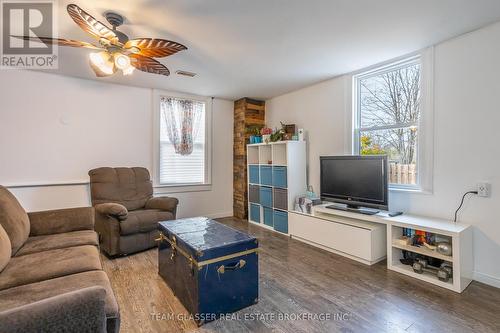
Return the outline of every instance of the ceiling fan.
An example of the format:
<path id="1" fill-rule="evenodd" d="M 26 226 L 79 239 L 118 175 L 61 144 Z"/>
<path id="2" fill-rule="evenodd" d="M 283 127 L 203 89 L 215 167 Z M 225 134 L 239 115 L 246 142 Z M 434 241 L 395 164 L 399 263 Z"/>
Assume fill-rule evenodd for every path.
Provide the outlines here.
<path id="1" fill-rule="evenodd" d="M 112 12 L 105 13 L 106 20 L 111 24 L 112 30 L 75 4 L 69 4 L 67 8 L 68 13 L 78 26 L 98 40 L 99 46 L 93 44 L 81 41 L 46 37 L 13 36 L 25 40 L 40 41 L 46 44 L 54 44 L 62 46 L 78 47 L 99 50 L 99 52 L 89 54 L 89 61 L 90 65 L 97 77 L 103 77 L 112 75 L 120 69 L 124 75 L 130 75 L 136 69 L 146 72 L 168 76 L 170 72 L 168 68 L 153 58 L 166 57 L 188 48 L 179 43 L 163 39 L 145 38 L 129 39 L 129 37 L 115 28 L 123 24 L 123 16 Z"/>

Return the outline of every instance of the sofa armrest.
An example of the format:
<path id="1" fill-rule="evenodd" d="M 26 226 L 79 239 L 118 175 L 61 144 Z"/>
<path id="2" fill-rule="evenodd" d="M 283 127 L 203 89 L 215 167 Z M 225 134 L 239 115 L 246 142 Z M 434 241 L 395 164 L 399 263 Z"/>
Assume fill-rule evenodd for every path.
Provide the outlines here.
<path id="1" fill-rule="evenodd" d="M 106 324 L 105 301 L 106 292 L 104 288 L 95 286 L 70 292 L 0 312 L 0 332 L 19 333 L 62 332 L 106 332 Z"/>
<path id="2" fill-rule="evenodd" d="M 35 212 L 28 213 L 30 221 L 30 236 L 35 236 L 62 233 L 83 230 L 94 230 L 95 216 L 93 207 L 81 207 L 79 208 L 74 208 L 54 210 Z"/>
<path id="3" fill-rule="evenodd" d="M 95 209 L 98 214 L 109 217 L 113 217 L 119 220 L 120 221 L 127 219 L 128 213 L 128 211 L 126 207 L 120 204 L 114 203 L 102 203 L 104 204 L 99 204 L 95 205 Z"/>
<path id="4" fill-rule="evenodd" d="M 145 208 L 148 209 L 159 209 L 165 211 L 172 212 L 175 218 L 178 202 L 179 202 L 177 198 L 171 197 L 156 197 L 149 199 L 146 203 Z"/>

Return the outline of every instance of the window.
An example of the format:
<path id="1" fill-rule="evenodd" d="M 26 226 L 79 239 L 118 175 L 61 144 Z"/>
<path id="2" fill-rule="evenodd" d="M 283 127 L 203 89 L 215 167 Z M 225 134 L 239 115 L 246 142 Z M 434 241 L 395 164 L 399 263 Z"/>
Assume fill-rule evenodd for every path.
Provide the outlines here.
<path id="1" fill-rule="evenodd" d="M 422 62 L 420 57 L 414 57 L 390 65 L 379 68 L 354 76 L 354 127 L 353 150 L 355 154 L 368 155 L 387 154 L 389 161 L 389 182 L 392 188 L 399 188 L 416 189 L 421 188 L 421 171 L 419 167 L 422 153 L 420 147 L 422 107 Z"/>
<path id="2" fill-rule="evenodd" d="M 159 104 L 157 119 L 159 123 L 156 125 L 159 133 L 156 137 L 158 141 L 158 155 L 155 162 L 157 170 L 155 182 L 157 186 L 182 186 L 205 185 L 210 183 L 210 130 L 208 126 L 209 122 L 209 104 L 206 100 L 192 96 L 171 97 L 158 94 L 158 98 L 154 99 Z"/>

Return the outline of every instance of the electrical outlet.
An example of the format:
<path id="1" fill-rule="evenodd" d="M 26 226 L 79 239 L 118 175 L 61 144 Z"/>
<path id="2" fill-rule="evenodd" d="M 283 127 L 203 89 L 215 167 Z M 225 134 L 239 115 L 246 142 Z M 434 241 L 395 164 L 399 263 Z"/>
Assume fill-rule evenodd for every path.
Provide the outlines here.
<path id="1" fill-rule="evenodd" d="M 490 183 L 482 182 L 477 184 L 477 189 L 479 198 L 480 197 L 489 197 L 490 195 L 491 189 L 491 185 Z"/>

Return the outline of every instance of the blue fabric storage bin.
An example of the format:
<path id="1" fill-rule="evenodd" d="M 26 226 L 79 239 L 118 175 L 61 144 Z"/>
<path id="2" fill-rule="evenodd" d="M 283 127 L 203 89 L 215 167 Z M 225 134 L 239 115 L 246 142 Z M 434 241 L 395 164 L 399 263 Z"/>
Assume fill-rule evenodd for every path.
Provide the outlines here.
<path id="1" fill-rule="evenodd" d="M 260 186 L 258 185 L 254 185 L 250 184 L 249 186 L 248 201 L 251 203 L 260 203 L 259 197 L 260 191 Z"/>
<path id="2" fill-rule="evenodd" d="M 250 207 L 250 220 L 254 221 L 255 222 L 259 222 L 260 224 L 260 205 L 256 204 L 251 204 Z"/>
<path id="3" fill-rule="evenodd" d="M 269 226 L 272 227 L 273 227 L 273 209 L 265 207 L 263 209 L 264 220 L 264 224 Z"/>
<path id="4" fill-rule="evenodd" d="M 259 184 L 259 166 L 257 165 L 250 165 L 249 168 L 249 182 L 255 184 Z"/>
<path id="5" fill-rule="evenodd" d="M 274 186 L 282 188 L 286 188 L 287 186 L 287 168 L 282 166 L 274 166 L 273 169 L 272 181 Z"/>
<path id="6" fill-rule="evenodd" d="M 266 185 L 273 185 L 272 182 L 272 166 L 260 166 L 260 170 L 261 184 Z"/>
<path id="7" fill-rule="evenodd" d="M 263 206 L 268 207 L 272 207 L 272 201 L 273 203 L 272 196 L 272 188 L 268 187 L 260 187 L 260 204 Z"/>
<path id="8" fill-rule="evenodd" d="M 284 233 L 288 233 L 288 213 L 285 211 L 274 210 L 273 219 L 274 226 L 274 230 Z"/>

